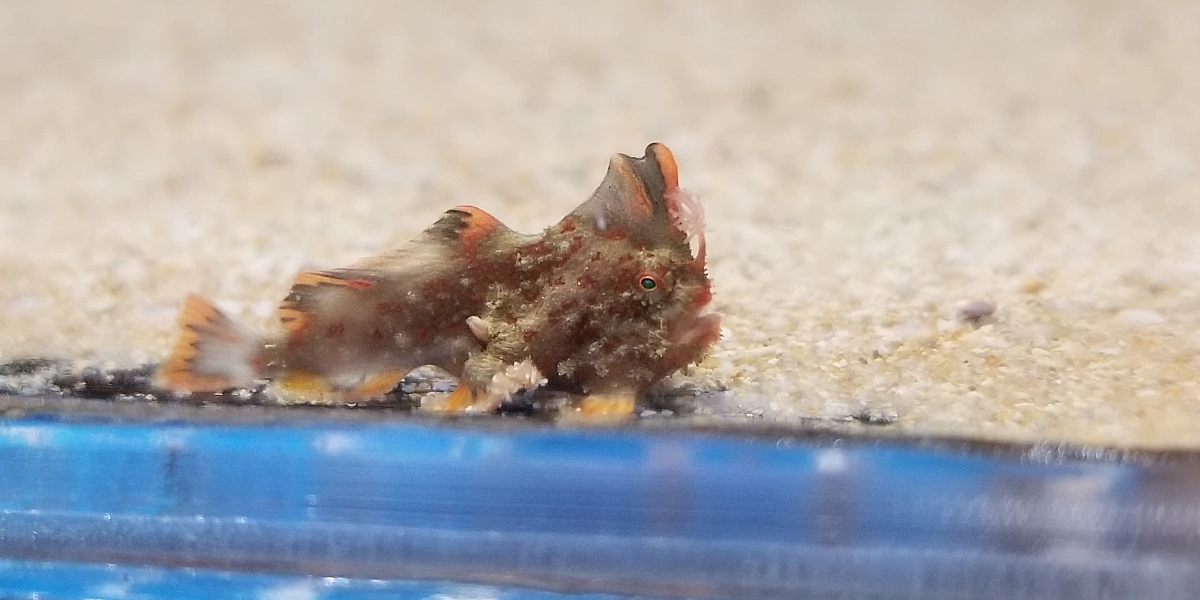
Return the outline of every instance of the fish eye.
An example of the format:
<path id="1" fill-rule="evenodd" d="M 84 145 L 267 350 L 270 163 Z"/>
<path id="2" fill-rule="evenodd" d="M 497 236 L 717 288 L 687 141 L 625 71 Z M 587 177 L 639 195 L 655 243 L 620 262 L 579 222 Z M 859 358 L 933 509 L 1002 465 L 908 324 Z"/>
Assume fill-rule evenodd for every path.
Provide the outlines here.
<path id="1" fill-rule="evenodd" d="M 650 291 L 656 289 L 658 285 L 656 279 L 650 276 L 643 276 L 640 280 L 640 285 L 643 290 Z"/>

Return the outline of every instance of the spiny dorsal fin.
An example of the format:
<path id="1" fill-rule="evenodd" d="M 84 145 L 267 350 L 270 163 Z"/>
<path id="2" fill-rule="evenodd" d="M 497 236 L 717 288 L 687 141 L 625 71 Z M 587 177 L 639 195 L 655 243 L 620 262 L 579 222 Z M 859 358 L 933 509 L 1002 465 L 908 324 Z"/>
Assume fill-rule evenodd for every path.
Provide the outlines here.
<path id="1" fill-rule="evenodd" d="M 476 207 L 467 205 L 461 205 L 448 210 L 431 226 L 425 232 L 426 236 L 447 241 L 465 251 L 472 251 L 478 247 L 479 243 L 494 232 L 508 230 L 500 221 L 488 213 Z"/>

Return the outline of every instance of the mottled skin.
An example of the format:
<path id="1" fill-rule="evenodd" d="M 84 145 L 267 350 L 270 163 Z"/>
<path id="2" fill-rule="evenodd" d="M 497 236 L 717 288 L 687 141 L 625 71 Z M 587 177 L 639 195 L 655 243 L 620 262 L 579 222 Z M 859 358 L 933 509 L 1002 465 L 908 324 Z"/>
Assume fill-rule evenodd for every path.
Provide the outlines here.
<path id="1" fill-rule="evenodd" d="M 390 390 L 409 370 L 433 364 L 461 378 L 459 391 L 433 408 L 490 410 L 501 403 L 515 387 L 528 388 L 542 383 L 527 366 L 513 384 L 513 365 L 532 363 L 552 387 L 619 402 L 601 405 L 600 411 L 631 412 L 633 397 L 672 372 L 700 359 L 719 336 L 718 317 L 700 314 L 711 298 L 700 221 L 679 216 L 700 206 L 679 188 L 675 161 L 664 145 L 651 144 L 642 158 L 614 155 L 604 181 L 587 201 L 539 235 L 517 234 L 477 207 L 456 207 L 407 244 L 342 269 L 301 273 L 279 311 L 285 334 L 267 339 L 238 326 L 201 298 L 190 298 L 181 317 L 182 339 L 159 373 L 160 385 L 182 391 L 210 391 L 245 385 L 256 379 L 274 379 L 295 393 L 335 400 L 380 395 Z"/>

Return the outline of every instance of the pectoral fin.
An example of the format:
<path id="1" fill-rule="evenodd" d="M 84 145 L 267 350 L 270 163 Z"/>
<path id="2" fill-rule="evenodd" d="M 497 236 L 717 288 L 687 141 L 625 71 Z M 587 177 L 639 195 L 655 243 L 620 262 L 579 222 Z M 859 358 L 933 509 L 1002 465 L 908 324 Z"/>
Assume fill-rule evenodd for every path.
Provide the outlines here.
<path id="1" fill-rule="evenodd" d="M 466 412 L 486 414 L 496 411 L 501 404 L 519 393 L 532 391 L 545 384 L 547 380 L 529 359 L 495 369 L 485 386 L 479 386 L 464 378 L 454 392 L 448 395 L 422 403 L 422 409 L 438 412 Z M 477 358 L 476 368 L 481 362 L 490 363 L 496 359 L 484 355 Z M 469 365 L 467 372 L 478 371 Z"/>

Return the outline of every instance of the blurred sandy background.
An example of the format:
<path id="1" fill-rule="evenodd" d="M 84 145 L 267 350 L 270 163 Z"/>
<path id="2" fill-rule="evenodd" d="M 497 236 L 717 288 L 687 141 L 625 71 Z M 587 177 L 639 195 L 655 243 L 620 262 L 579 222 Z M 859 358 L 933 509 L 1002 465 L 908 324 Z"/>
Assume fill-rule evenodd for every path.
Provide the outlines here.
<path id="1" fill-rule="evenodd" d="M 718 2 L 65 2 L 0 2 L 0 361 L 36 354 L 126 365 L 161 359 L 168 347 L 176 305 L 187 292 L 200 291 L 252 323 L 267 324 L 294 271 L 343 264 L 414 234 L 455 203 L 477 203 L 517 229 L 532 231 L 555 221 L 591 193 L 613 152 L 639 154 L 648 141 L 663 140 L 675 151 L 684 183 L 702 195 L 708 212 L 711 270 L 728 335 L 710 359 L 678 382 L 724 390 L 712 411 L 783 420 L 880 415 L 911 431 L 1167 446 L 1200 444 L 1200 2 L 1040 2 L 940 1 Z M 975 299 L 993 302 L 996 314 L 974 325 L 958 318 L 960 306 Z"/>

